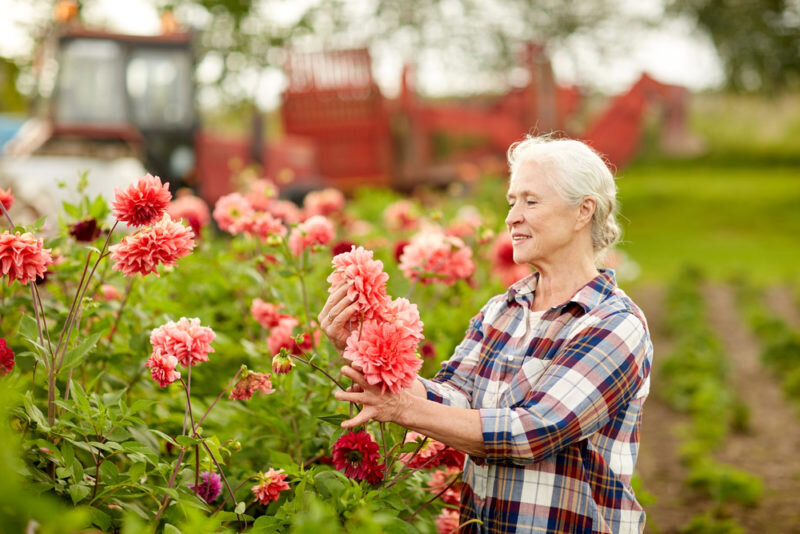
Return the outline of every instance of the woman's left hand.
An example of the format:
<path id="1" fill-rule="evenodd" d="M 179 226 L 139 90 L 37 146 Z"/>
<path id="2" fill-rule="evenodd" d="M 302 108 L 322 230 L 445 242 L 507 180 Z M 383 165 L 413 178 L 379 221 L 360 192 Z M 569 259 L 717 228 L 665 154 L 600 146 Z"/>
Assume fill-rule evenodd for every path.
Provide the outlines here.
<path id="1" fill-rule="evenodd" d="M 349 366 L 344 366 L 341 370 L 344 375 L 354 381 L 354 385 L 346 391 L 335 391 L 335 399 L 342 401 L 352 402 L 362 405 L 362 410 L 354 417 L 341 423 L 342 428 L 351 428 L 365 424 L 372 419 L 381 422 L 398 422 L 399 417 L 408 404 L 408 394 L 405 390 L 398 393 L 382 392 L 380 387 L 370 385 L 362 373 Z"/>

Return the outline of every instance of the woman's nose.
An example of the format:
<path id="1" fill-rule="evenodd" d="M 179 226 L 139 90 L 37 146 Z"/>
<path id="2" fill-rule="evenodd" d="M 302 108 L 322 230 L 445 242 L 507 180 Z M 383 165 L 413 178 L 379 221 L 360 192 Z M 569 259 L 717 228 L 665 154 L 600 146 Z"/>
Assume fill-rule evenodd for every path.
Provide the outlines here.
<path id="1" fill-rule="evenodd" d="M 512 226 L 512 225 L 521 221 L 521 213 L 520 209 L 518 209 L 516 204 L 510 206 L 508 212 L 505 222 L 507 226 Z"/>

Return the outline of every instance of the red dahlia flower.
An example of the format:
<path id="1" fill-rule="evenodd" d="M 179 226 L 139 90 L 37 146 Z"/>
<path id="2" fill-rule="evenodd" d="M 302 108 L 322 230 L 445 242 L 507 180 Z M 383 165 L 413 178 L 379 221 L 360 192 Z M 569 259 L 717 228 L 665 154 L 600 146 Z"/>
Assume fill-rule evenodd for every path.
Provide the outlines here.
<path id="1" fill-rule="evenodd" d="M 508 232 L 502 232 L 496 239 L 491 249 L 491 264 L 493 274 L 499 277 L 502 282 L 505 286 L 509 286 L 528 275 L 532 272 L 529 266 L 522 264 L 517 264 L 513 258 L 513 245 L 511 237 Z"/>
<path id="2" fill-rule="evenodd" d="M 14 197 L 12 193 L 10 188 L 7 190 L 0 189 L 0 203 L 4 206 L 6 210 L 10 210 L 14 202 Z"/>
<path id="3" fill-rule="evenodd" d="M 278 352 L 280 353 L 274 355 L 272 359 L 272 364 L 271 366 L 274 373 L 279 375 L 282 374 L 288 374 L 292 369 L 295 366 L 290 357 L 283 352 Z"/>
<path id="4" fill-rule="evenodd" d="M 346 253 L 350 252 L 352 248 L 356 246 L 355 244 L 349 241 L 338 241 L 332 245 L 331 250 L 331 255 L 334 257 L 340 254 Z"/>
<path id="5" fill-rule="evenodd" d="M 378 260 L 373 260 L 373 252 L 362 247 L 353 247 L 351 251 L 335 256 L 332 261 L 335 271 L 326 279 L 330 284 L 329 293 L 333 293 L 346 284 L 348 287 L 347 296 L 359 303 L 357 315 L 363 315 L 364 319 L 373 319 L 381 316 L 390 302 L 390 297 L 387 296 L 386 285 L 389 275 L 383 271 L 383 263 Z"/>
<path id="6" fill-rule="evenodd" d="M 455 467 L 447 467 L 443 470 L 438 470 L 434 471 L 428 484 L 431 493 L 436 495 L 442 492 L 441 497 L 442 501 L 448 504 L 458 505 L 460 502 L 460 495 L 462 484 L 459 480 L 462 472 L 461 468 Z"/>
<path id="7" fill-rule="evenodd" d="M 348 337 L 343 357 L 360 366 L 368 384 L 380 386 L 383 393 L 387 390 L 396 393 L 411 386 L 423 361 L 415 356 L 418 340 L 415 336 L 411 335 L 399 324 L 371 321 L 363 324 L 360 330 L 354 330 Z"/>
<path id="8" fill-rule="evenodd" d="M 22 234 L 18 232 L 12 234 L 5 230 L 0 236 L 0 275 L 7 275 L 9 279 L 9 286 L 15 279 L 23 284 L 36 281 L 37 277 L 43 278 L 48 265 L 52 264 L 53 260 L 50 254 L 50 249 L 43 249 L 43 239 L 38 239 L 32 234 L 27 232 Z"/>
<path id="9" fill-rule="evenodd" d="M 424 467 L 430 469 L 440 465 L 439 458 L 439 454 L 445 449 L 446 445 L 431 438 L 427 438 L 423 435 L 413 431 L 407 434 L 405 443 L 424 442 L 422 446 L 415 455 L 413 452 L 401 454 L 399 459 L 411 468 L 419 468 Z M 432 460 L 435 456 L 437 460 Z"/>
<path id="10" fill-rule="evenodd" d="M 72 224 L 69 229 L 69 232 L 72 237 L 78 241 L 83 242 L 90 242 L 95 240 L 101 235 L 102 231 L 95 218 L 87 218 Z"/>
<path id="11" fill-rule="evenodd" d="M 113 270 L 122 272 L 126 276 L 131 276 L 137 273 L 144 275 L 154 273 L 159 276 L 157 268 L 160 263 L 166 266 L 174 266 L 179 259 L 188 255 L 195 246 L 193 231 L 177 222 L 171 220 L 169 216 L 165 214 L 163 218 L 153 226 L 142 229 L 132 235 L 123 238 L 121 242 L 110 247 L 111 257 L 114 261 Z"/>
<path id="12" fill-rule="evenodd" d="M 252 396 L 256 391 L 260 391 L 265 394 L 270 394 L 275 392 L 269 379 L 271 375 L 267 373 L 261 373 L 244 370 L 241 375 L 238 382 L 231 391 L 228 398 L 236 400 L 250 400 Z"/>
<path id="13" fill-rule="evenodd" d="M 157 350 L 151 354 L 145 365 L 151 369 L 151 376 L 161 387 L 165 387 L 179 379 L 181 375 L 180 372 L 175 370 L 179 362 L 176 357 L 168 354 L 163 354 Z"/>
<path id="14" fill-rule="evenodd" d="M 277 470 L 270 468 L 267 472 L 258 474 L 256 478 L 258 482 L 256 485 L 252 486 L 251 490 L 255 495 L 257 501 L 264 505 L 268 505 L 272 501 L 276 501 L 280 498 L 280 493 L 289 489 L 289 485 L 285 480 L 287 476 L 282 469 Z"/>
<path id="15" fill-rule="evenodd" d="M 195 365 L 204 361 L 208 361 L 208 354 L 215 351 L 209 344 L 215 339 L 216 335 L 211 328 L 202 326 L 198 318 L 188 319 L 184 317 L 177 322 L 170 321 L 152 331 L 150 340 L 155 352 L 160 352 L 167 355 L 175 356 L 183 366 Z"/>
<path id="16" fill-rule="evenodd" d="M 8 347 L 5 339 L 0 338 L 0 377 L 9 374 L 13 370 L 15 363 L 15 353 Z"/>
<path id="17" fill-rule="evenodd" d="M 339 438 L 333 447 L 333 462 L 336 469 L 344 472 L 347 477 L 359 481 L 365 480 L 371 484 L 376 484 L 383 480 L 385 466 L 379 463 L 380 458 L 379 447 L 370 434 L 363 430 L 356 432 L 350 431 Z"/>
<path id="18" fill-rule="evenodd" d="M 120 221 L 130 225 L 138 227 L 152 224 L 161 218 L 168 206 L 172 196 L 169 190 L 169 184 L 162 184 L 159 177 L 148 174 L 125 189 L 115 188 L 115 198 L 112 204 L 114 216 Z"/>

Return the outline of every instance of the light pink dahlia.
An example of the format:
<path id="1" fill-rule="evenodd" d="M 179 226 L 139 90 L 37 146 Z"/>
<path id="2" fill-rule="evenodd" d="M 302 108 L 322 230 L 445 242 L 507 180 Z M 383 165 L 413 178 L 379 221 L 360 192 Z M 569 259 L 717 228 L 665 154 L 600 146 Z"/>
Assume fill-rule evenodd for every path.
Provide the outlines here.
<path id="1" fill-rule="evenodd" d="M 459 522 L 460 518 L 458 510 L 451 508 L 443 508 L 435 523 L 438 534 L 452 534 L 456 532 L 459 526 Z"/>
<path id="2" fill-rule="evenodd" d="M 388 302 L 381 315 L 383 320 L 394 324 L 399 328 L 407 335 L 412 337 L 419 341 L 423 340 L 423 324 L 416 304 L 411 303 L 405 298 L 398 298 Z"/>
<path id="3" fill-rule="evenodd" d="M 474 272 L 475 266 L 472 260 L 472 250 L 456 237 L 447 236 L 438 231 L 425 231 L 417 234 L 405 248 L 400 258 L 400 269 L 406 277 L 413 281 L 419 280 L 424 284 L 429 284 L 437 281 L 450 286 L 460 279 L 468 279 Z"/>
<path id="4" fill-rule="evenodd" d="M 283 307 L 268 303 L 259 298 L 255 298 L 252 303 L 250 309 L 251 314 L 258 323 L 265 328 L 268 329 L 278 326 L 283 319 L 292 317 L 279 311 Z"/>
<path id="5" fill-rule="evenodd" d="M 168 206 L 172 196 L 169 190 L 169 183 L 163 185 L 159 177 L 153 176 L 148 173 L 134 184 L 124 189 L 120 188 L 115 188 L 115 198 L 112 203 L 113 215 L 120 221 L 135 227 L 150 225 L 161 218 Z"/>
<path id="6" fill-rule="evenodd" d="M 332 188 L 328 188 L 322 190 L 309 192 L 305 197 L 303 203 L 306 216 L 322 215 L 327 217 L 342 211 L 345 204 L 345 197 L 338 189 Z"/>
<path id="7" fill-rule="evenodd" d="M 100 289 L 100 293 L 104 301 L 118 301 L 122 298 L 118 290 L 114 285 L 108 284 L 102 284 Z"/>
<path id="8" fill-rule="evenodd" d="M 187 190 L 183 190 L 178 193 L 178 198 L 171 202 L 167 208 L 167 212 L 173 220 L 177 220 L 184 219 L 190 226 L 195 234 L 199 236 L 202 228 L 210 222 L 210 211 L 208 206 L 204 200 L 190 193 L 184 192 Z"/>
<path id="9" fill-rule="evenodd" d="M 294 224 L 300 221 L 301 217 L 300 209 L 291 201 L 273 199 L 269 204 L 266 210 L 275 217 L 283 221 L 287 224 Z"/>
<path id="10" fill-rule="evenodd" d="M 296 227 L 289 236 L 289 245 L 290 249 L 295 256 L 299 256 L 305 249 L 315 245 L 325 245 L 331 241 L 335 236 L 335 232 L 334 227 L 330 220 L 325 217 L 316 215 L 310 218 Z"/>
<path id="11" fill-rule="evenodd" d="M 264 243 L 271 236 L 282 236 L 286 235 L 287 231 L 281 220 L 274 217 L 269 213 L 261 211 L 253 213 L 242 220 L 240 227 L 242 231 L 249 235 L 257 237 Z"/>
<path id="12" fill-rule="evenodd" d="M 124 237 L 121 242 L 110 247 L 111 258 L 114 262 L 113 270 L 121 272 L 126 276 L 131 276 L 138 273 L 144 275 L 154 273 L 159 276 L 157 268 L 160 263 L 166 266 L 173 266 L 181 258 L 190 254 L 195 245 L 193 231 L 179 222 L 174 221 L 165 213 L 163 218 L 152 226 L 144 228 L 132 235 Z"/>
<path id="13" fill-rule="evenodd" d="M 348 338 L 343 357 L 360 366 L 368 383 L 372 385 L 379 385 L 384 393 L 387 390 L 396 393 L 411 386 L 423 361 L 416 356 L 417 338 L 398 325 L 391 323 L 375 321 L 369 321 L 364 323 L 360 330 L 354 330 Z"/>
<path id="14" fill-rule="evenodd" d="M 426 438 L 423 434 L 412 431 L 407 434 L 405 443 L 424 443 L 415 455 L 413 452 L 405 453 L 400 455 L 399 459 L 411 468 L 419 468 L 424 466 L 430 469 L 440 465 L 437 460 L 430 461 L 432 458 L 437 457 L 445 449 L 446 445 L 431 438 Z"/>
<path id="15" fill-rule="evenodd" d="M 268 505 L 270 502 L 278 500 L 281 492 L 289 490 L 289 486 L 286 480 L 287 474 L 281 469 L 276 470 L 271 468 L 265 473 L 260 473 L 256 478 L 258 483 L 250 488 L 255 495 L 257 501 L 264 505 Z"/>
<path id="16" fill-rule="evenodd" d="M 443 492 L 440 497 L 442 501 L 448 504 L 457 505 L 460 503 L 460 496 L 462 485 L 460 481 L 462 470 L 457 467 L 445 467 L 444 470 L 434 470 L 428 485 L 431 493 L 435 495 Z"/>
<path id="17" fill-rule="evenodd" d="M 215 351 L 209 344 L 217 337 L 211 328 L 202 326 L 198 318 L 188 319 L 183 317 L 176 322 L 171 321 L 153 330 L 151 334 L 150 340 L 155 352 L 160 352 L 164 354 L 175 356 L 183 366 L 195 365 L 208 360 L 208 354 Z"/>
<path id="18" fill-rule="evenodd" d="M 176 368 L 179 362 L 175 356 L 168 354 L 162 354 L 159 350 L 155 350 L 147 361 L 145 365 L 150 368 L 152 377 L 161 387 L 165 387 L 169 385 L 180 378 L 181 374 Z"/>
<path id="19" fill-rule="evenodd" d="M 350 252 L 345 252 L 334 257 L 332 261 L 334 269 L 327 279 L 330 284 L 329 293 L 333 293 L 344 285 L 348 285 L 348 297 L 358 302 L 358 314 L 369 320 L 382 316 L 391 300 L 386 291 L 386 283 L 389 277 L 383 270 L 383 263 L 379 260 L 373 260 L 373 252 L 362 247 L 353 247 Z"/>
<path id="20" fill-rule="evenodd" d="M 268 211 L 271 202 L 278 194 L 278 188 L 275 183 L 268 179 L 263 178 L 254 180 L 249 183 L 247 192 L 245 193 L 245 197 L 254 209 L 260 211 Z"/>
<path id="21" fill-rule="evenodd" d="M 28 232 L 22 234 L 18 232 L 12 233 L 5 231 L 0 236 L 0 274 L 9 277 L 9 285 L 16 280 L 23 284 L 36 281 L 37 277 L 43 277 L 48 265 L 53 264 L 53 259 L 50 253 L 50 249 L 43 248 L 43 239 L 38 239 L 32 234 Z"/>
<path id="22" fill-rule="evenodd" d="M 237 234 L 243 230 L 243 224 L 253 213 L 253 208 L 249 201 L 239 193 L 232 193 L 221 197 L 217 200 L 213 213 L 213 217 L 221 230 L 233 234 Z"/>
<path id="23" fill-rule="evenodd" d="M 395 202 L 386 207 L 383 215 L 385 224 L 390 230 L 397 231 L 407 231 L 416 229 L 419 223 L 419 217 L 416 212 L 416 207 L 414 203 L 408 200 L 403 199 Z"/>

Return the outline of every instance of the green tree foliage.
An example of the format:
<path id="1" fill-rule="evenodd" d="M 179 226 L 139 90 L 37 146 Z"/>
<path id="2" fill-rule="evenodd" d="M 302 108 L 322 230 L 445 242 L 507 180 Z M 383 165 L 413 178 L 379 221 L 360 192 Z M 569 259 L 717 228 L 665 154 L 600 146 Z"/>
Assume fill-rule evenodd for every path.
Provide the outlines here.
<path id="1" fill-rule="evenodd" d="M 16 63 L 8 59 L 0 57 L 0 112 L 20 112 L 25 110 L 25 102 L 24 98 L 17 89 L 16 83 L 20 70 Z"/>
<path id="2" fill-rule="evenodd" d="M 697 25 L 710 36 L 723 62 L 727 84 L 734 90 L 772 92 L 795 87 L 800 83 L 800 3 L 790 0 L 671 0 L 670 9 L 673 13 L 688 15 L 696 20 Z"/>

